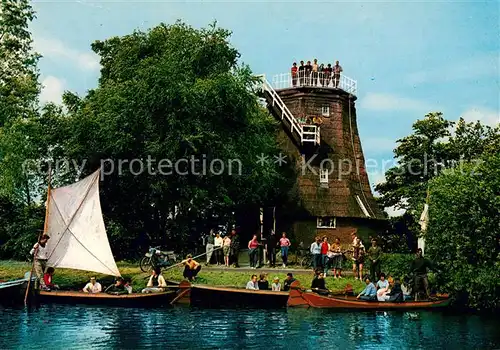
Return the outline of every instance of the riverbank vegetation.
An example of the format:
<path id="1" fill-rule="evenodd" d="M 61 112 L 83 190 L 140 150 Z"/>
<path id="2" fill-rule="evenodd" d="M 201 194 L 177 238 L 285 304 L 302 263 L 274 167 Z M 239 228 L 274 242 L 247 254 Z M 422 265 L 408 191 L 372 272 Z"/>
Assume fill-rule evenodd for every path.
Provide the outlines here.
<path id="1" fill-rule="evenodd" d="M 226 270 L 219 270 L 202 268 L 202 269 L 195 283 L 229 287 L 244 288 L 252 275 L 262 273 L 259 269 L 251 271 L 247 271 L 230 268 Z M 90 272 L 64 269 L 57 269 L 53 279 L 54 283 L 67 290 L 78 290 L 84 287 L 91 276 L 96 276 L 102 285 L 106 286 L 113 283 L 113 277 L 97 274 Z M 131 281 L 134 291 L 138 292 L 144 288 L 151 273 L 144 273 L 134 264 L 119 262 L 118 267 L 121 272 L 123 277 Z M 9 261 L 0 261 L 0 280 L 8 280 L 20 278 L 32 267 L 28 262 Z M 326 285 L 331 291 L 342 292 L 349 283 L 355 291 L 361 291 L 365 286 L 363 282 L 356 280 L 352 277 L 348 277 L 341 279 L 335 279 L 328 277 L 326 281 Z M 178 282 L 184 280 L 181 267 L 176 267 L 163 272 L 165 279 Z M 313 277 L 312 271 L 303 271 L 305 272 L 295 273 L 295 278 L 299 280 L 303 286 L 310 287 Z M 268 278 L 272 284 L 272 278 L 279 277 L 282 284 L 286 276 L 286 272 L 268 273 Z"/>
<path id="2" fill-rule="evenodd" d="M 117 259 L 138 258 L 150 244 L 167 246 L 174 250 L 191 251 L 207 229 L 222 223 L 241 224 L 246 230 L 255 230 L 245 221 L 249 209 L 272 203 L 276 205 L 298 203 L 293 187 L 296 177 L 294 169 L 270 162 L 265 166 L 256 166 L 257 155 L 276 155 L 281 152 L 275 136 L 279 125 L 260 105 L 254 89 L 255 80 L 249 67 L 239 63 L 239 51 L 230 44 L 231 32 L 214 24 L 199 30 L 179 22 L 172 25 L 160 24 L 150 30 L 94 42 L 91 49 L 100 56 L 101 74 L 96 88 L 81 96 L 71 92 L 64 92 L 62 105 L 39 104 L 38 59 L 28 27 L 35 15 L 28 0 L 0 3 L 0 57 L 8 60 L 0 69 L 0 249 L 0 259 L 24 259 L 43 228 L 48 165 L 52 163 L 52 183 L 55 187 L 68 184 L 93 172 L 102 165 L 104 177 L 100 183 L 101 204 L 111 247 Z M 500 210 L 499 179 L 500 128 L 481 124 L 447 120 L 441 113 L 431 113 L 413 123 L 413 133 L 399 140 L 393 155 L 399 164 L 385 173 L 386 181 L 376 186 L 381 206 L 407 210 L 403 216 L 391 219 L 386 232 L 379 237 L 384 251 L 403 255 L 386 255 L 386 272 L 404 276 L 420 230 L 418 220 L 429 192 L 429 221 L 425 256 L 434 261 L 437 271 L 434 283 L 444 292 L 453 292 L 461 302 L 476 308 L 493 308 L 499 305 Z M 247 275 L 221 275 L 207 270 L 206 283 L 246 282 Z M 196 169 L 183 176 L 165 176 L 159 171 L 172 172 L 172 164 L 180 159 L 198 161 L 181 167 L 181 171 Z M 61 272 L 55 277 L 71 283 L 87 279 L 88 274 Z M 145 276 L 125 264 L 123 271 L 138 281 Z M 219 175 L 205 169 L 216 159 L 223 160 L 214 165 Z M 22 276 L 25 265 L 20 262 L 19 269 L 15 275 Z M 292 249 L 298 246 L 291 232 Z M 1 277 L 7 264 L 2 263 Z"/>

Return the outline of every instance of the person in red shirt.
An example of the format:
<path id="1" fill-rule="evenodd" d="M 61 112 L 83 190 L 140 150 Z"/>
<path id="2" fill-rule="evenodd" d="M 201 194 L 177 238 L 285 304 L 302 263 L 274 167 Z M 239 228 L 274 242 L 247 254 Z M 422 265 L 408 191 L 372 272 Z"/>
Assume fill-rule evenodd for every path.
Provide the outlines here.
<path id="1" fill-rule="evenodd" d="M 49 290 L 58 289 L 60 288 L 52 282 L 52 278 L 55 271 L 53 267 L 48 267 L 45 273 L 43 278 L 45 283 L 45 285 Z"/>
<path id="2" fill-rule="evenodd" d="M 259 244 L 257 237 L 257 235 L 254 235 L 251 241 L 249 241 L 248 245 L 249 253 L 250 267 L 255 269 L 257 267 L 257 263 L 258 255 L 257 256 Z"/>
<path id="3" fill-rule="evenodd" d="M 292 85 L 294 87 L 296 86 L 298 73 L 298 68 L 296 62 L 294 62 L 291 69 Z"/>
<path id="4" fill-rule="evenodd" d="M 327 253 L 330 247 L 328 240 L 326 236 L 324 236 L 321 245 L 321 258 L 322 266 L 326 271 L 327 264 Z M 325 273 L 325 278 L 326 276 L 326 272 Z"/>

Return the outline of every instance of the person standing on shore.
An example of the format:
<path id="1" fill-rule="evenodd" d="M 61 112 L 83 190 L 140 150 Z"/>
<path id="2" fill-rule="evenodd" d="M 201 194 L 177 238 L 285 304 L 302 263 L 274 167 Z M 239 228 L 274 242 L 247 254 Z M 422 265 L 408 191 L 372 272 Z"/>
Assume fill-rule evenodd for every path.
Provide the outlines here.
<path id="1" fill-rule="evenodd" d="M 230 253 L 232 261 L 232 264 L 237 268 L 239 267 L 238 260 L 239 251 L 240 247 L 239 235 L 235 232 L 237 231 L 233 229 L 231 232 L 231 236 Z"/>
<path id="2" fill-rule="evenodd" d="M 46 244 L 47 244 L 50 237 L 44 233 L 40 238 L 38 242 L 34 245 L 30 252 L 30 255 L 33 255 L 34 261 L 34 267 L 35 273 L 39 282 L 40 288 L 43 290 L 47 290 L 44 279 L 44 275 L 48 258 L 48 252 Z"/>
<path id="3" fill-rule="evenodd" d="M 211 258 L 213 253 L 214 247 L 215 238 L 214 231 L 215 230 L 211 229 L 209 234 L 207 238 L 206 249 L 206 265 L 207 267 L 210 263 Z"/>
<path id="4" fill-rule="evenodd" d="M 217 265 L 219 265 L 222 263 L 223 259 L 222 246 L 223 248 L 223 239 L 220 235 L 220 233 L 216 233 L 216 235 L 214 241 L 214 248 Z"/>
<path id="5" fill-rule="evenodd" d="M 313 262 L 312 260 L 313 266 L 313 270 L 317 270 L 316 269 L 321 267 L 322 266 L 321 259 L 321 239 L 320 237 L 316 237 L 314 242 L 311 244 L 310 249 L 310 253 L 312 254 Z"/>
<path id="6" fill-rule="evenodd" d="M 288 253 L 289 248 L 291 245 L 290 241 L 287 237 L 285 232 L 283 232 L 282 235 L 282 237 L 279 242 L 280 243 L 281 253 L 283 264 L 284 269 L 287 265 Z"/>
<path id="7" fill-rule="evenodd" d="M 271 233 L 267 240 L 266 245 L 267 243 L 266 249 L 268 254 L 269 266 L 271 267 L 275 267 L 276 261 L 276 250 L 278 242 L 274 230 L 271 230 Z"/>

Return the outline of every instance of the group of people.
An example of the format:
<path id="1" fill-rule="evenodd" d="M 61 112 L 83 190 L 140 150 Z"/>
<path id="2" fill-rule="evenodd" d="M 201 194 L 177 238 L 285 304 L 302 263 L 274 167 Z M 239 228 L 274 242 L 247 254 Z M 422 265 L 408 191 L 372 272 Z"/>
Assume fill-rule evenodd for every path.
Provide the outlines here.
<path id="1" fill-rule="evenodd" d="M 339 238 L 335 238 L 333 243 L 329 244 L 327 237 L 316 237 L 314 242 L 310 245 L 310 252 L 312 256 L 312 263 L 314 271 L 318 269 L 322 270 L 325 278 L 331 268 L 334 278 L 342 278 L 342 263 L 346 258 L 345 254 L 350 252 L 353 263 L 352 269 L 355 279 L 362 279 L 363 273 L 363 268 L 366 257 L 370 262 L 370 275 L 372 279 L 378 278 L 381 270 L 380 263 L 380 259 L 382 255 L 382 249 L 378 246 L 376 238 L 371 240 L 372 246 L 366 251 L 361 239 L 357 236 L 356 232 L 351 234 L 352 243 L 350 249 L 343 250 L 341 246 L 341 242 Z"/>
<path id="2" fill-rule="evenodd" d="M 289 291 L 291 285 L 295 280 L 292 273 L 288 273 L 284 281 L 283 286 L 283 290 L 279 277 L 274 277 L 271 286 L 271 290 L 269 287 L 269 282 L 267 279 L 267 274 L 264 273 L 260 275 L 258 280 L 257 275 L 252 275 L 250 281 L 246 284 L 246 289 L 251 290 L 258 290 L 285 291 Z"/>
<path id="3" fill-rule="evenodd" d="M 260 253 L 260 247 L 264 247 L 268 257 L 269 267 L 276 267 L 276 257 L 277 251 L 280 251 L 283 264 L 283 267 L 286 267 L 288 263 L 288 254 L 291 243 L 287 237 L 286 232 L 283 232 L 281 238 L 278 239 L 273 230 L 271 233 L 265 240 L 265 244 L 258 241 L 258 235 L 254 235 L 248 244 L 249 253 L 250 267 L 254 269 L 258 267 L 260 259 L 259 255 Z"/>
<path id="4" fill-rule="evenodd" d="M 226 235 L 211 229 L 209 234 L 205 237 L 206 243 L 206 265 L 208 266 L 212 260 L 212 256 L 214 256 L 217 265 L 224 265 L 228 267 L 232 265 L 238 268 L 238 255 L 240 247 L 239 238 L 235 230 L 232 230 L 230 234 Z"/>
<path id="5" fill-rule="evenodd" d="M 298 86 L 318 86 L 326 87 L 330 86 L 338 88 L 341 74 L 344 71 L 337 60 L 335 65 L 329 64 L 326 65 L 322 63 L 319 65 L 317 59 L 314 59 L 312 64 L 310 60 L 304 65 L 304 61 L 300 61 L 300 66 L 297 66 L 296 62 L 293 63 L 291 69 L 292 85 L 294 88 L 299 82 Z"/>
<path id="6" fill-rule="evenodd" d="M 362 292 L 357 295 L 357 299 L 368 301 L 391 302 L 402 302 L 411 298 L 411 288 L 406 284 L 401 284 L 401 280 L 398 278 L 391 278 L 385 279 L 385 274 L 381 272 L 378 282 L 374 284 L 370 276 L 366 274 L 365 279 L 366 286 Z"/>

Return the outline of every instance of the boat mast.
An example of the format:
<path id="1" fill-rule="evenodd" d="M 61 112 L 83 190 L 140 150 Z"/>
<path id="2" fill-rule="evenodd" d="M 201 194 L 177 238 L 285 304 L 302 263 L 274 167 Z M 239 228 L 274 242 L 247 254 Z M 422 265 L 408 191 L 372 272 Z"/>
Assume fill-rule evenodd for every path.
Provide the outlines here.
<path id="1" fill-rule="evenodd" d="M 39 242 L 42 235 L 47 233 L 48 228 L 48 224 L 49 210 L 51 194 L 51 166 L 49 162 L 48 177 L 47 198 L 46 205 L 46 209 L 44 227 L 43 232 L 40 233 L 38 237 L 38 241 L 36 242 Z M 38 249 L 38 245 L 33 254 L 33 261 L 29 277 L 24 300 L 25 306 L 27 305 L 27 301 L 28 295 L 30 288 L 35 261 Z"/>

